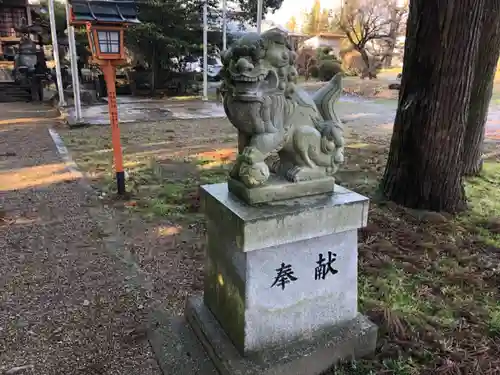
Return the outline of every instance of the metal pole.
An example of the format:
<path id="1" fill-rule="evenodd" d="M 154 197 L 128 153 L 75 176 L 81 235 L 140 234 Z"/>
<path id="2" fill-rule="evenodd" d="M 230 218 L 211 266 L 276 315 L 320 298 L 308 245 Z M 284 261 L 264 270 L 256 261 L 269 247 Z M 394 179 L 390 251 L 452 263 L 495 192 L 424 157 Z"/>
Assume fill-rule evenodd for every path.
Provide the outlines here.
<path id="1" fill-rule="evenodd" d="M 28 26 L 31 26 L 32 24 L 32 18 L 31 9 L 30 5 L 27 5 L 26 9 L 27 13 L 27 22 Z M 30 37 L 31 39 L 31 34 Z"/>
<path id="2" fill-rule="evenodd" d="M 203 96 L 202 100 L 207 101 L 208 99 L 208 76 L 207 72 L 208 66 L 207 60 L 208 52 L 208 7 L 207 0 L 205 0 L 203 10 Z"/>
<path id="3" fill-rule="evenodd" d="M 72 76 L 76 78 L 73 79 L 74 95 L 75 106 L 76 114 L 76 121 L 81 123 L 82 119 L 81 101 L 80 94 L 80 84 L 78 72 L 77 57 L 76 52 L 75 33 L 74 26 L 69 27 L 69 34 L 68 34 L 70 46 L 72 46 L 72 51 L 70 51 L 71 55 L 71 62 Z"/>
<path id="4" fill-rule="evenodd" d="M 257 32 L 260 33 L 261 33 L 262 24 L 263 10 L 263 0 L 257 0 Z"/>
<path id="5" fill-rule="evenodd" d="M 70 59 L 72 80 L 73 91 L 73 95 L 74 101 L 76 122 L 78 123 L 82 121 L 81 114 L 81 109 L 80 90 L 78 72 L 77 62 L 76 47 L 74 31 L 74 27 L 70 23 L 70 15 L 71 11 L 69 2 L 67 1 L 65 6 L 66 10 L 67 30 L 67 34 L 69 46 Z"/>
<path id="6" fill-rule="evenodd" d="M 49 10 L 49 14 L 51 33 L 53 51 L 53 55 L 55 63 L 56 75 L 56 81 L 57 79 L 56 85 L 58 90 L 59 100 L 59 106 L 63 108 L 66 104 L 64 98 L 64 94 L 62 80 L 61 70 L 59 56 L 58 44 L 57 39 L 55 18 L 54 5 L 54 0 L 49 0 L 48 2 Z"/>
<path id="7" fill-rule="evenodd" d="M 227 48 L 227 0 L 223 0 L 223 8 L 222 12 L 223 22 L 223 50 L 226 50 Z"/>

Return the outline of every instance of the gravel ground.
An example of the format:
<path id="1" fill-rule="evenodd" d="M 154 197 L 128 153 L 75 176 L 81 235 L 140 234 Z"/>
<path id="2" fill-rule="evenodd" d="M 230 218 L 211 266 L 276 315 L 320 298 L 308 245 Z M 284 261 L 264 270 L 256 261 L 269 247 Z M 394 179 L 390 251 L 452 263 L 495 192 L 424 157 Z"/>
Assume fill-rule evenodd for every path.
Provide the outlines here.
<path id="1" fill-rule="evenodd" d="M 131 210 L 122 202 L 104 198 L 101 203 L 106 204 L 118 225 L 113 229 L 123 238 L 121 255 L 133 263 L 149 279 L 154 302 L 168 307 L 173 313 L 182 314 L 187 294 L 201 293 L 203 287 L 204 252 L 205 238 L 202 220 L 190 218 L 197 213 L 190 210 L 181 217 L 173 210 L 162 215 L 156 214 L 150 217 L 147 210 Z M 227 119 L 194 119 L 190 120 L 173 120 L 154 123 L 125 123 L 120 125 L 125 164 L 129 175 L 129 181 L 134 180 L 137 185 L 132 201 L 136 202 L 142 199 L 157 198 L 163 203 L 174 205 L 169 196 L 180 185 L 190 184 L 198 186 L 199 165 L 187 163 L 183 160 L 198 154 L 208 158 L 212 154 L 236 147 L 236 131 Z M 76 163 L 90 175 L 92 185 L 98 189 L 107 184 L 102 175 L 111 176 L 113 172 L 109 163 L 111 156 L 109 129 L 98 126 L 70 129 L 61 126 L 58 131 Z M 340 115 L 348 120 L 345 133 L 369 131 L 374 136 L 387 135 L 387 129 L 382 126 L 394 115 L 373 113 L 379 107 L 373 103 L 366 116 L 351 116 L 360 107 L 358 102 L 346 102 L 341 105 Z M 162 181 L 149 181 L 150 176 L 144 173 L 144 166 L 152 158 L 163 167 L 164 177 Z M 186 196 L 188 206 L 197 206 Z M 196 201 L 196 196 L 191 200 Z"/>
<path id="2" fill-rule="evenodd" d="M 127 374 L 156 375 L 160 373 L 149 346 L 145 332 L 146 318 L 150 305 L 146 290 L 135 283 L 128 269 L 109 250 L 109 239 L 88 210 L 99 209 L 75 173 L 64 169 L 46 127 L 55 120 L 27 121 L 6 121 L 9 110 L 15 118 L 31 105 L 20 105 L 0 108 L 0 196 L 0 374 L 86 374 Z"/>

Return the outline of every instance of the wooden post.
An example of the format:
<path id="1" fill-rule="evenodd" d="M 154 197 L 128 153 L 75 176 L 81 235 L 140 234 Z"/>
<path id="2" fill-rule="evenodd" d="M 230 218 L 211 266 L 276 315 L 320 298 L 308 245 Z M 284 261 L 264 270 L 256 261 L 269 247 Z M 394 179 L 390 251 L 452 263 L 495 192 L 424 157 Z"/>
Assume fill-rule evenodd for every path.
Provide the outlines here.
<path id="1" fill-rule="evenodd" d="M 119 195 L 125 195 L 125 178 L 123 164 L 123 160 L 120 137 L 120 132 L 118 120 L 116 96 L 115 79 L 115 67 L 112 62 L 113 61 L 102 61 L 101 68 L 103 72 L 107 89 L 109 113 L 112 137 L 113 154 L 114 156 L 117 186 L 117 191 Z"/>

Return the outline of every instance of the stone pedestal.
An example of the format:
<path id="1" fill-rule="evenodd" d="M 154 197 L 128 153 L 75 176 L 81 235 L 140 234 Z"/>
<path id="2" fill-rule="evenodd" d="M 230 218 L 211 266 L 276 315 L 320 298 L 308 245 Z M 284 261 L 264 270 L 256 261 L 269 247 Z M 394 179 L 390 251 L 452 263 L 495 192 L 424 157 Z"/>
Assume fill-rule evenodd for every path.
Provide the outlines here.
<path id="1" fill-rule="evenodd" d="M 194 297 L 187 302 L 186 317 L 220 373 L 229 375 L 238 374 L 285 374 L 310 375 L 319 374 L 340 360 L 365 355 L 375 351 L 376 327 L 357 311 L 357 229 L 366 225 L 369 199 L 336 185 L 335 194 L 314 196 L 271 203 L 260 206 L 249 206 L 228 192 L 227 184 L 202 186 L 202 200 L 207 220 L 207 259 L 204 294 L 203 299 Z"/>

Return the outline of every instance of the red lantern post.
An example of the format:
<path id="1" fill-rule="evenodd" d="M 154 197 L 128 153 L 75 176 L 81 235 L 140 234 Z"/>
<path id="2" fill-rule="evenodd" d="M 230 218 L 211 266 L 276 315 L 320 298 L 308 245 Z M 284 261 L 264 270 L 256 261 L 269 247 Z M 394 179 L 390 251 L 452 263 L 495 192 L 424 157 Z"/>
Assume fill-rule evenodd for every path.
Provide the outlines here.
<path id="1" fill-rule="evenodd" d="M 107 88 L 108 104 L 112 137 L 113 152 L 114 156 L 118 194 L 123 195 L 125 192 L 125 177 L 124 173 L 122 149 L 121 148 L 120 131 L 118 123 L 117 105 L 116 96 L 116 87 L 115 78 L 116 72 L 115 67 L 110 61 L 106 61 L 106 64 L 102 64 L 101 68 L 103 72 Z"/>
<path id="2" fill-rule="evenodd" d="M 123 43 L 124 25 L 104 25 L 87 23 L 87 31 L 89 39 L 89 43 L 92 49 L 93 59 L 100 66 L 103 73 L 106 84 L 108 101 L 108 105 L 112 137 L 112 142 L 117 184 L 117 190 L 119 195 L 125 194 L 125 180 L 123 164 L 123 159 L 120 136 L 116 96 L 116 85 L 115 81 L 116 71 L 116 66 L 125 63 L 125 57 Z"/>
<path id="3" fill-rule="evenodd" d="M 125 179 L 118 116 L 116 96 L 116 66 L 124 64 L 126 60 L 124 46 L 124 30 L 127 24 L 139 22 L 136 17 L 135 5 L 134 1 L 90 0 L 73 0 L 71 4 L 72 8 L 72 24 L 86 25 L 87 33 L 93 61 L 99 65 L 104 75 L 107 88 L 109 113 L 112 137 L 112 142 L 118 194 L 121 195 L 125 194 Z"/>

